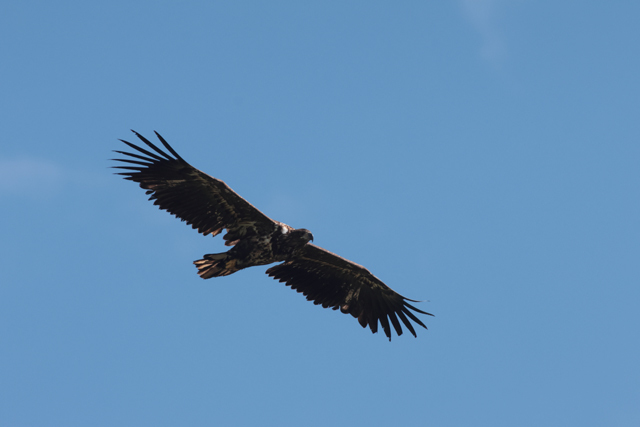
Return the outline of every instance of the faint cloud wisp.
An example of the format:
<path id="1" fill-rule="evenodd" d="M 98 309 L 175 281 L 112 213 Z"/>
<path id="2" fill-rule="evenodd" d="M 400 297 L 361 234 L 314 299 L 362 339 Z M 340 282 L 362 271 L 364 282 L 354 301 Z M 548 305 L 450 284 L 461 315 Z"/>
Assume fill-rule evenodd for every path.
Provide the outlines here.
<path id="1" fill-rule="evenodd" d="M 16 159 L 0 159 L 0 195 L 13 194 L 42 197 L 48 195 L 58 190 L 61 186 L 63 173 L 60 167 L 51 161 L 41 159 L 25 157 Z"/>
<path id="2" fill-rule="evenodd" d="M 481 57 L 488 61 L 495 62 L 501 59 L 506 53 L 505 45 L 503 40 L 496 28 L 496 22 L 495 24 L 498 4 L 502 2 L 499 0 L 462 0 L 462 8 L 465 16 L 480 34 L 482 41 L 480 52 Z"/>

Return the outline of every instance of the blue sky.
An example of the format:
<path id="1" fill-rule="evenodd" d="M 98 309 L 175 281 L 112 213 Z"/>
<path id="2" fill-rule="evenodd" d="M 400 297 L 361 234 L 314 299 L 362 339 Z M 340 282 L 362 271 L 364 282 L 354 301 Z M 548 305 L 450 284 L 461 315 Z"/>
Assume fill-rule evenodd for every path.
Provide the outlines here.
<path id="1" fill-rule="evenodd" d="M 340 425 L 463 426 L 636 426 L 640 424 L 640 322 L 637 315 L 640 296 L 640 39 L 638 2 L 465 1 L 431 2 L 63 2 L 5 2 L 0 9 L 0 120 L 3 136 L 0 146 L 0 251 L 0 424 L 9 426 Z M 262 266 L 208 282 L 199 278 L 191 261 L 223 248 L 219 238 L 204 237 L 148 202 L 142 190 L 112 174 L 110 160 L 132 128 L 150 137 L 155 129 L 191 164 L 222 180 L 272 218 L 313 231 L 315 243 L 363 265 L 404 296 L 425 301 L 418 306 L 436 316 L 424 319 L 430 329 L 392 339 L 362 329 L 352 317 L 320 308 L 264 274 Z"/>

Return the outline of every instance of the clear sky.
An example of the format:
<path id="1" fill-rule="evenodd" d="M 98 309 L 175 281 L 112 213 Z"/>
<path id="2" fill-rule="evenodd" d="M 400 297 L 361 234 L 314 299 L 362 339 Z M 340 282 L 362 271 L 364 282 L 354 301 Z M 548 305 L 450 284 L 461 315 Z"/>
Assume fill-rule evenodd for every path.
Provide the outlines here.
<path id="1" fill-rule="evenodd" d="M 0 426 L 258 426 L 639 426 L 640 419 L 640 2 L 605 2 L 497 0 L 435 1 L 328 1 L 128 2 L 5 1 L 0 8 L 0 236 Z M 417 306 L 436 315 L 423 320 L 430 328 L 389 340 L 360 327 L 354 318 L 310 304 L 303 296 L 264 275 L 265 266 L 204 282 L 191 262 L 223 248 L 220 238 L 204 237 L 147 201 L 142 189 L 112 174 L 110 161 L 132 128 L 150 137 L 157 129 L 189 163 L 224 181 L 270 217 L 313 232 L 316 244 L 363 265 L 404 296 L 424 301 Z"/>

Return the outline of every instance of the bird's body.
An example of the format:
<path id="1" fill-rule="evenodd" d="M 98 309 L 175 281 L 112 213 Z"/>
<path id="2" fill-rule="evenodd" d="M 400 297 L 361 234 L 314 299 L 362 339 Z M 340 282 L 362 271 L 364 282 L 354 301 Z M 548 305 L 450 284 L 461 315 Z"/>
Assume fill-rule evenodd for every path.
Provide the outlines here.
<path id="1" fill-rule="evenodd" d="M 248 267 L 264 265 L 287 260 L 297 256 L 307 242 L 314 238 L 306 228 L 297 230 L 279 222 L 274 226 L 273 231 L 267 232 L 267 234 L 254 236 L 245 239 L 241 239 L 228 251 L 224 253 L 205 255 L 204 259 L 194 262 L 198 268 L 199 275 L 203 278 L 225 276 Z"/>
<path id="2" fill-rule="evenodd" d="M 116 151 L 129 157 L 116 160 L 126 164 L 115 168 L 125 169 L 124 178 L 139 183 L 156 205 L 186 222 L 202 234 L 215 236 L 225 230 L 224 241 L 231 249 L 224 253 L 209 254 L 194 262 L 201 277 L 205 279 L 228 275 L 249 267 L 284 262 L 268 269 L 267 274 L 303 294 L 311 301 L 326 308 L 338 309 L 355 317 L 363 327 L 368 326 L 375 334 L 379 321 L 387 337 L 391 340 L 391 324 L 398 335 L 402 334 L 401 321 L 415 337 L 415 331 L 409 319 L 427 328 L 411 311 L 431 315 L 409 304 L 407 299 L 392 290 L 363 267 L 310 243 L 314 236 L 306 229 L 296 229 L 269 218 L 233 191 L 227 184 L 200 171 L 183 160 L 160 135 L 156 134 L 170 155 L 139 134 L 134 132 L 153 152 L 123 140 L 135 153 Z"/>

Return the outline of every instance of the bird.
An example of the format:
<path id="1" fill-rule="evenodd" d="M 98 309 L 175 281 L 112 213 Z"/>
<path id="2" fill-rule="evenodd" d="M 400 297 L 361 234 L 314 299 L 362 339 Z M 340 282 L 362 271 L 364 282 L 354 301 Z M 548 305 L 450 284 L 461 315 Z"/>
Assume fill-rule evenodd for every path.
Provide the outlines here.
<path id="1" fill-rule="evenodd" d="M 223 237 L 225 245 L 231 247 L 227 252 L 207 254 L 194 262 L 199 276 L 204 279 L 227 276 L 249 267 L 280 263 L 267 269 L 266 274 L 302 294 L 314 304 L 352 315 L 363 328 L 369 327 L 372 333 L 378 333 L 378 322 L 390 342 L 392 336 L 391 325 L 399 337 L 403 332 L 401 323 L 417 338 L 416 332 L 411 320 L 427 330 L 426 326 L 415 313 L 434 316 L 411 305 L 419 301 L 406 298 L 394 291 L 364 267 L 311 243 L 313 236 L 309 230 L 303 228 L 297 229 L 268 217 L 234 191 L 224 182 L 205 173 L 186 162 L 158 132 L 154 132 L 166 152 L 137 132 L 131 130 L 146 148 L 121 139 L 133 152 L 113 150 L 126 158 L 110 159 L 119 163 L 112 168 L 123 170 L 115 174 L 137 183 L 144 190 L 154 204 L 190 225 L 201 234 L 215 236 L 227 230 Z"/>

